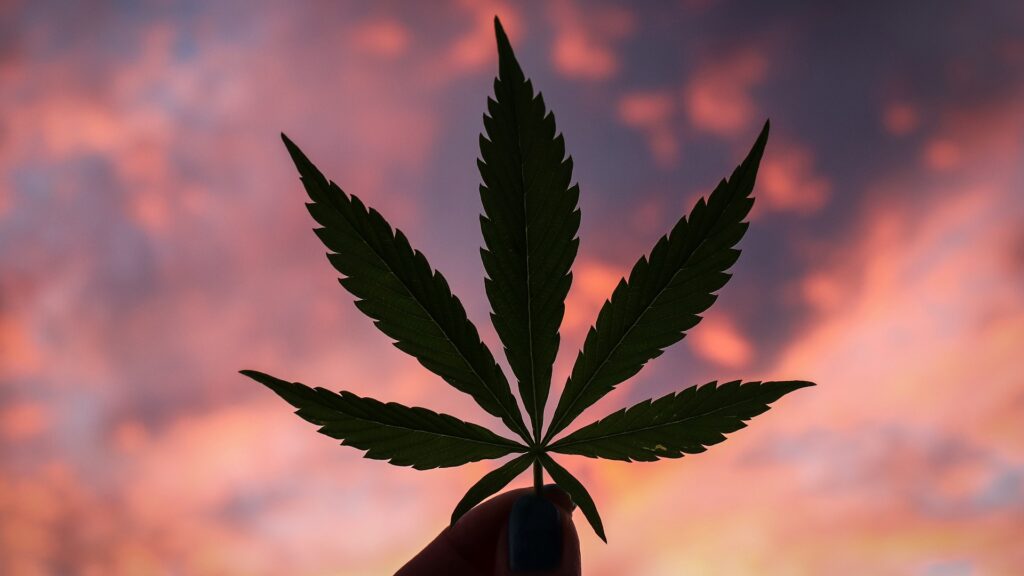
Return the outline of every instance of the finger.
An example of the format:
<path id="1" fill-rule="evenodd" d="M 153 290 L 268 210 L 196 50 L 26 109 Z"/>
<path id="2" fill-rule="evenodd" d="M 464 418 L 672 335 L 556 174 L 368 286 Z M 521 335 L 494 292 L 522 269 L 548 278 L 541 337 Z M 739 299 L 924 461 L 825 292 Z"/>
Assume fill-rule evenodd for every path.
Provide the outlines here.
<path id="1" fill-rule="evenodd" d="M 533 488 L 520 488 L 499 495 L 477 506 L 464 515 L 456 524 L 445 531 L 439 537 L 449 542 L 452 548 L 475 565 L 491 567 L 494 562 L 493 551 L 495 542 L 499 541 L 501 529 L 506 529 L 511 511 L 515 503 L 520 497 L 533 493 Z M 556 485 L 549 484 L 544 487 L 543 496 L 562 510 L 571 513 L 575 506 L 568 494 Z"/>
<path id="2" fill-rule="evenodd" d="M 490 573 L 496 563 L 497 541 L 505 542 L 505 565 L 507 565 L 507 529 L 510 513 L 516 501 L 521 497 L 533 492 L 533 488 L 521 488 L 498 495 L 470 510 L 454 525 L 446 528 L 425 548 L 397 572 L 398 576 L 415 576 L 446 573 L 457 574 Z M 543 495 L 568 516 L 576 506 L 565 491 L 553 484 L 544 487 Z M 578 565 L 578 537 L 575 547 Z M 575 538 L 575 527 L 571 531 Z"/>

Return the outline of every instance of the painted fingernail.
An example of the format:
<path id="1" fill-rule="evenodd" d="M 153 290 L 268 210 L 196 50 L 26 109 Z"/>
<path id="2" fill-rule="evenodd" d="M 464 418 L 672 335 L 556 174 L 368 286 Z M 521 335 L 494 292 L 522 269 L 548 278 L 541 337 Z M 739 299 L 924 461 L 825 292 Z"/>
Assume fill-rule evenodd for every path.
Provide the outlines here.
<path id="1" fill-rule="evenodd" d="M 560 514 L 556 506 L 545 498 L 530 494 L 520 497 L 514 504 L 509 520 L 509 554 L 510 568 L 513 572 L 550 570 L 556 568 L 561 560 L 562 539 Z"/>
<path id="2" fill-rule="evenodd" d="M 575 503 L 567 492 L 556 484 L 546 484 L 543 488 L 545 494 L 548 499 L 556 502 L 564 507 L 568 504 L 567 508 L 570 512 L 574 511 L 577 507 Z"/>

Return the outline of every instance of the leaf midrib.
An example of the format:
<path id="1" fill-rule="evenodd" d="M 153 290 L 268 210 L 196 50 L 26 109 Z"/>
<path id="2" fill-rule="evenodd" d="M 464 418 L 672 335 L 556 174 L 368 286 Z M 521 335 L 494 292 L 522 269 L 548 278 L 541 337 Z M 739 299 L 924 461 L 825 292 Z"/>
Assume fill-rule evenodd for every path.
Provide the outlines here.
<path id="1" fill-rule="evenodd" d="M 392 428 L 462 440 L 463 441 L 508 448 L 526 448 L 526 447 L 512 440 L 505 439 L 508 443 L 501 443 L 462 436 L 449 433 L 429 431 L 422 428 L 415 428 L 410 426 L 383 422 L 353 415 L 338 408 L 333 409 L 349 418 L 378 425 L 384 427 Z M 325 426 L 329 423 L 341 421 L 336 419 L 317 419 L 321 426 Z"/>
<path id="2" fill-rule="evenodd" d="M 534 346 L 532 296 L 528 215 L 526 179 L 525 174 L 525 164 L 521 134 L 519 128 L 515 89 L 509 82 L 510 100 L 509 104 L 512 114 L 512 129 L 514 133 L 516 145 L 517 162 L 519 167 L 519 187 L 522 195 L 524 243 L 524 259 L 526 290 L 527 330 L 530 386 L 533 409 L 530 415 L 535 441 L 539 441 L 542 424 L 542 414 L 538 409 L 538 387 L 536 379 L 536 366 Z"/>

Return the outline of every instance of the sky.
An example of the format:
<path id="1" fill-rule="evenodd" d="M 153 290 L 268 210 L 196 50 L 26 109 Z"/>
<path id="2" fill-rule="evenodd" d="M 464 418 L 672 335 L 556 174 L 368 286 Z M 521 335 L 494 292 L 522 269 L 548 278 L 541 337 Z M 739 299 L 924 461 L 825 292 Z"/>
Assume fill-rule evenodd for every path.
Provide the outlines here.
<path id="1" fill-rule="evenodd" d="M 500 15 L 524 69 L 553 111 L 575 165 L 582 221 L 551 395 L 556 398 L 584 336 L 619 277 L 741 160 L 767 117 L 773 128 L 754 192 L 756 201 L 733 278 L 702 322 L 681 341 L 583 414 L 581 425 L 635 402 L 713 380 L 808 379 L 819 386 L 795 393 L 706 453 L 653 463 L 621 463 L 566 456 L 558 460 L 587 485 L 605 521 L 607 545 L 578 517 L 585 574 L 997 576 L 1024 572 L 1024 369 L 1024 6 L 1014 1 L 947 2 L 582 2 L 142 2 L 76 3 L 0 1 L 0 573 L 15 575 L 367 575 L 392 573 L 441 530 L 466 489 L 498 462 L 422 472 L 372 460 L 317 433 L 274 394 L 236 372 L 249 367 L 291 380 L 429 408 L 492 427 L 499 422 L 400 351 L 358 311 L 325 258 L 279 132 L 286 132 L 331 179 L 384 214 L 444 275 L 508 375 L 483 288 L 477 139 L 497 68 L 492 19 Z"/>

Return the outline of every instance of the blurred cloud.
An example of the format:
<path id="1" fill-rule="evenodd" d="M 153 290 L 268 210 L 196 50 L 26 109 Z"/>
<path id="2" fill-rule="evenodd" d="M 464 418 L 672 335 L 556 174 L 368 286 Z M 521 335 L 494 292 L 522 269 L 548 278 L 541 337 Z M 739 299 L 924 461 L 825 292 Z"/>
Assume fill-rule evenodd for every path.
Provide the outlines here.
<path id="1" fill-rule="evenodd" d="M 749 129 L 758 113 L 751 93 L 765 78 L 768 71 L 768 62 L 764 54 L 751 49 L 713 58 L 701 63 L 689 79 L 684 89 L 685 110 L 692 125 L 702 131 L 718 136 L 727 137 L 737 135 Z"/>
<path id="2" fill-rule="evenodd" d="M 831 183 L 815 170 L 812 153 L 805 147 L 781 140 L 773 142 L 773 150 L 763 159 L 759 174 L 759 181 L 761 185 L 758 207 L 763 207 L 771 211 L 789 211 L 806 215 L 821 210 L 826 204 L 831 188 Z"/>
<path id="3" fill-rule="evenodd" d="M 754 354 L 752 345 L 737 327 L 734 321 L 727 316 L 720 313 L 709 312 L 698 326 L 692 330 L 692 334 L 688 339 L 695 352 L 702 357 L 714 363 L 732 368 L 742 367 L 750 363 Z"/>
<path id="4" fill-rule="evenodd" d="M 643 132 L 650 151 L 659 166 L 673 166 L 678 159 L 680 145 L 673 129 L 673 120 L 676 113 L 676 104 L 671 93 L 667 91 L 630 92 L 620 99 L 618 108 L 619 118 L 625 125 Z"/>
<path id="5" fill-rule="evenodd" d="M 883 124 L 886 130 L 894 136 L 904 136 L 914 131 L 920 124 L 919 111 L 912 105 L 906 102 L 893 102 L 885 106 L 883 120 Z"/>
<path id="6" fill-rule="evenodd" d="M 584 7 L 575 0 L 555 0 L 549 4 L 549 19 L 555 30 L 552 51 L 552 59 L 556 70 L 570 78 L 586 80 L 608 80 L 618 73 L 620 65 L 617 44 L 632 35 L 635 29 L 635 19 L 629 9 L 623 6 L 588 4 Z"/>
<path id="7" fill-rule="evenodd" d="M 409 45 L 409 33 L 406 27 L 394 20 L 380 20 L 359 25 L 353 37 L 355 46 L 373 55 L 389 58 L 398 57 L 405 53 Z"/>

